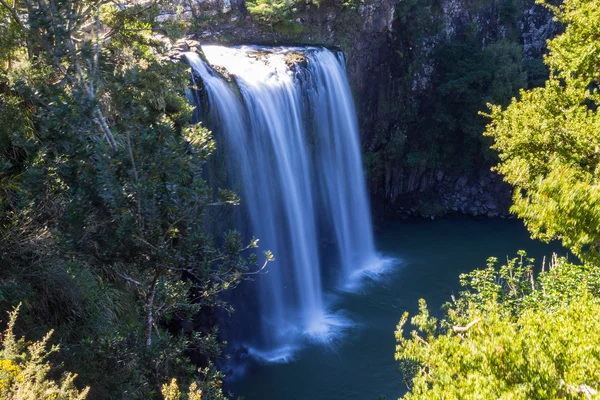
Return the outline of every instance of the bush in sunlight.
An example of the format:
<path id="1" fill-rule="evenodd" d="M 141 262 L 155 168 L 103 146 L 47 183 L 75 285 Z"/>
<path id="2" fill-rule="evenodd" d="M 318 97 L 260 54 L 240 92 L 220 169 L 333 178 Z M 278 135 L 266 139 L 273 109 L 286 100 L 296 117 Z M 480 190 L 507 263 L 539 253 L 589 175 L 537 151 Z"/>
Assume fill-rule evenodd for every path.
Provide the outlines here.
<path id="1" fill-rule="evenodd" d="M 24 339 L 17 340 L 13 332 L 18 312 L 18 307 L 10 314 L 8 327 L 2 336 L 2 341 L 0 349 L 0 398 L 7 400 L 84 400 L 87 396 L 88 388 L 81 391 L 75 387 L 74 382 L 77 375 L 70 373 L 64 373 L 58 382 L 48 377 L 52 370 L 48 357 L 59 350 L 58 346 L 48 346 L 52 331 L 45 335 L 42 340 L 27 344 Z"/>
<path id="2" fill-rule="evenodd" d="M 552 72 L 544 87 L 521 91 L 519 99 L 514 99 L 506 109 L 499 106 L 491 106 L 491 121 L 485 133 L 495 139 L 493 147 L 498 151 L 500 160 L 497 170 L 503 175 L 505 180 L 515 187 L 513 212 L 522 218 L 533 236 L 542 240 L 562 239 L 564 245 L 581 258 L 596 263 L 600 262 L 600 150 L 600 114 L 598 110 L 600 95 L 598 89 L 600 82 L 600 3 L 595 0 L 566 0 L 560 7 L 548 6 L 555 14 L 555 19 L 567 25 L 565 32 L 547 43 L 551 53 L 544 60 Z"/>
<path id="3" fill-rule="evenodd" d="M 597 317 L 600 312 L 600 274 L 596 268 L 570 264 L 564 259 L 554 259 L 549 270 L 534 278 L 531 263 L 522 255 L 496 270 L 493 258 L 487 268 L 462 275 L 461 282 L 466 289 L 459 297 L 446 305 L 443 319 L 439 320 L 430 315 L 424 300 L 420 300 L 420 313 L 409 321 L 416 328 L 408 333 L 405 327 L 408 321 L 408 313 L 404 314 L 396 330 L 397 346 L 395 356 L 411 391 L 403 398 L 410 399 L 425 398 L 429 399 L 448 398 L 466 399 L 475 398 L 550 399 L 597 395 L 600 385 L 600 321 Z"/>

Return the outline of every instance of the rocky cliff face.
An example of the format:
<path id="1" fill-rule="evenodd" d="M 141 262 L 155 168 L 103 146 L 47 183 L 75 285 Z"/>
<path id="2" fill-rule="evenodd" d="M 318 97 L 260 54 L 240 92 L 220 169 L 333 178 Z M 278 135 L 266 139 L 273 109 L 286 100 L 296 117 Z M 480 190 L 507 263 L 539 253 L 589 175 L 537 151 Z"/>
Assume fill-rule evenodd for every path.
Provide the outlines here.
<path id="1" fill-rule="evenodd" d="M 536 73 L 541 83 L 544 73 L 541 57 L 545 48 L 545 41 L 556 32 L 557 27 L 546 10 L 531 0 L 405 0 L 321 1 L 318 6 L 309 2 L 295 9 L 289 21 L 274 23 L 259 22 L 248 10 L 248 4 L 242 0 L 194 0 L 174 6 L 174 13 L 163 18 L 186 18 L 195 21 L 193 37 L 203 43 L 244 44 L 315 44 L 341 48 L 346 56 L 347 68 L 355 96 L 369 181 L 374 208 L 386 216 L 418 215 L 427 217 L 456 212 L 472 215 L 502 216 L 508 213 L 511 189 L 489 170 L 494 156 L 478 156 L 478 148 L 461 153 L 461 146 L 470 147 L 470 143 L 460 135 L 467 135 L 455 126 L 460 116 L 449 122 L 446 130 L 443 121 L 438 122 L 437 135 L 427 134 L 427 120 L 435 119 L 439 111 L 433 100 L 441 94 L 439 89 L 455 71 L 444 72 L 443 50 L 474 42 L 478 51 L 500 42 L 509 42 L 519 47 L 521 54 L 517 67 L 524 69 L 528 85 L 533 85 Z M 491 75 L 471 84 L 476 86 L 491 80 L 502 82 L 503 77 L 492 70 Z M 476 137 L 482 132 L 474 132 L 471 140 L 483 149 L 490 144 Z M 493 54 L 502 53 L 504 48 L 500 46 Z M 457 148 L 445 154 L 449 145 Z"/>
<path id="2" fill-rule="evenodd" d="M 470 71 L 463 67 L 449 68 L 443 56 L 476 40 L 484 58 L 489 55 L 485 51 L 495 45 L 500 53 L 512 45 L 521 53 L 515 64 L 523 75 L 523 88 L 538 85 L 544 81 L 546 72 L 542 62 L 547 39 L 553 36 L 559 28 L 547 10 L 533 1 L 486 1 L 477 3 L 461 0 L 424 1 L 398 1 L 394 20 L 386 44 L 385 61 L 375 67 L 373 91 L 358 97 L 365 149 L 371 179 L 370 184 L 377 210 L 384 210 L 385 216 L 415 215 L 433 217 L 455 212 L 476 216 L 508 216 L 512 189 L 497 175 L 489 170 L 495 161 L 493 154 L 484 154 L 490 143 L 481 136 L 485 122 L 481 120 L 479 131 L 473 132 L 473 126 L 460 127 L 462 115 L 435 104 L 435 97 L 460 97 L 463 93 L 460 84 L 485 85 L 485 81 L 494 81 L 485 89 L 468 88 L 470 95 L 486 96 L 480 107 L 467 111 L 468 102 L 456 101 L 451 107 L 465 107 L 465 113 L 485 110 L 485 102 L 503 103 L 502 95 L 495 94 L 493 86 L 506 80 L 507 90 L 510 85 L 500 66 L 478 81 L 471 76 L 485 72 L 483 68 Z M 434 120 L 443 112 L 449 115 L 459 114 L 454 120 L 443 117 L 435 128 L 427 120 Z M 518 94 L 519 85 L 513 84 L 512 93 L 503 94 L 507 99 Z M 455 85 L 454 92 L 443 91 L 441 87 Z M 475 151 L 467 148 L 478 145 Z M 456 64 L 464 60 L 457 57 Z M 431 134 L 434 129 L 442 132 Z"/>

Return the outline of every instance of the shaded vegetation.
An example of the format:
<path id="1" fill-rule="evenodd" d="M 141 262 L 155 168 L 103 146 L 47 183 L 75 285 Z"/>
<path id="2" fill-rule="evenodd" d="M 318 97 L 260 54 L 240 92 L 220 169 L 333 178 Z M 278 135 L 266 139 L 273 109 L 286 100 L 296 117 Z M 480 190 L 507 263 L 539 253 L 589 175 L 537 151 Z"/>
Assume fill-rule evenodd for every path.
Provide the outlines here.
<path id="1" fill-rule="evenodd" d="M 255 240 L 243 245 L 239 232 L 227 232 L 223 238 L 213 239 L 203 227 L 209 209 L 235 206 L 239 200 L 225 189 L 215 194 L 203 179 L 203 167 L 216 145 L 207 129 L 189 124 L 193 113 L 183 93 L 190 77 L 186 66 L 170 58 L 171 40 L 186 29 L 179 23 L 156 23 L 162 3 L 128 3 L 118 8 L 103 0 L 55 0 L 33 1 L 0 1 L 0 241 L 0 308 L 7 310 L 22 302 L 20 317 L 13 329 L 44 345 L 50 340 L 60 345 L 61 351 L 42 362 L 64 364 L 67 369 L 79 373 L 75 385 L 92 387 L 87 398 L 161 398 L 161 386 L 175 377 L 185 389 L 194 380 L 206 399 L 222 398 L 221 377 L 212 364 L 220 353 L 215 314 L 218 308 L 227 307 L 218 294 L 235 286 L 257 260 L 247 251 L 257 245 Z M 5 349 L 3 363 L 13 362 Z M 16 364 L 19 371 L 27 371 L 27 365 Z M 70 374 L 66 382 L 72 387 L 74 377 Z M 44 335 L 54 328 L 52 339 Z"/>
<path id="2" fill-rule="evenodd" d="M 470 20 L 452 19 L 449 27 L 441 3 L 434 0 L 413 0 L 399 2 L 396 7 L 391 46 L 394 54 L 389 63 L 393 85 L 388 89 L 389 93 L 380 97 L 376 115 L 391 120 L 390 126 L 382 126 L 383 130 L 377 131 L 366 160 L 370 176 L 376 180 L 385 176 L 387 170 L 394 169 L 399 165 L 410 168 L 421 166 L 432 169 L 454 170 L 467 174 L 482 167 L 492 165 L 497 159 L 494 151 L 489 150 L 491 141 L 483 135 L 487 119 L 477 114 L 486 109 L 486 103 L 507 105 L 520 89 L 542 84 L 548 75 L 540 58 L 524 58 L 522 45 L 521 2 L 511 0 L 466 2 L 460 4 L 461 11 L 469 16 Z"/>

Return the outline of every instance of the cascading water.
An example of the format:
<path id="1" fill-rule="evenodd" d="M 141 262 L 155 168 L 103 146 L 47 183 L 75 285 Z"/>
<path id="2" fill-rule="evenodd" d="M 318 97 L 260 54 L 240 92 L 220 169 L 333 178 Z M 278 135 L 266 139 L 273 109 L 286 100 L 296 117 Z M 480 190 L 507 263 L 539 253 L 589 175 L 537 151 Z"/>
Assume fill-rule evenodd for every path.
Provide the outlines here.
<path id="1" fill-rule="evenodd" d="M 308 53 L 308 78 L 310 82 L 307 89 L 311 99 L 310 104 L 312 108 L 314 129 L 317 137 L 317 162 L 319 169 L 317 175 L 325 205 L 325 211 L 335 232 L 342 271 L 340 278 L 344 285 L 352 287 L 359 275 L 379 267 L 381 263 L 376 256 L 373 238 L 373 232 L 360 154 L 358 129 L 353 101 L 343 65 L 332 52 L 325 50 Z"/>
<path id="2" fill-rule="evenodd" d="M 210 118 L 218 124 L 226 142 L 229 160 L 242 185 L 242 198 L 254 235 L 260 238 L 261 247 L 272 251 L 277 259 L 269 267 L 269 271 L 258 279 L 262 328 L 261 349 L 273 350 L 267 358 L 285 357 L 288 350 L 303 337 L 326 341 L 337 326 L 344 325 L 343 320 L 327 312 L 323 298 L 318 226 L 326 224 L 335 235 L 340 264 L 339 279 L 346 284 L 377 260 L 373 244 L 372 229 L 361 163 L 355 112 L 343 64 L 330 50 L 319 48 L 276 48 L 202 46 L 209 63 L 224 68 L 233 76 L 241 94 L 241 100 L 228 83 L 203 62 L 196 53 L 188 53 L 187 58 L 195 73 L 200 76 L 206 89 Z M 290 53 L 305 66 L 290 65 Z"/>

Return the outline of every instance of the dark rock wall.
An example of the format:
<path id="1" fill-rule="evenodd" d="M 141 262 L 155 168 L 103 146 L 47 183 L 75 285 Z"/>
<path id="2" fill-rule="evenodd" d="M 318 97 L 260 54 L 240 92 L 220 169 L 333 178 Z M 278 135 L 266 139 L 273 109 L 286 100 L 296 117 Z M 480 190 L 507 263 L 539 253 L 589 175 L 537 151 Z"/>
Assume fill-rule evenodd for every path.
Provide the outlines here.
<path id="1" fill-rule="evenodd" d="M 433 218 L 450 212 L 476 216 L 507 216 L 511 201 L 511 188 L 489 169 L 496 160 L 490 155 L 475 157 L 471 154 L 455 151 L 455 158 L 472 158 L 468 167 L 458 168 L 459 162 L 433 162 L 426 155 L 409 161 L 410 155 L 429 151 L 427 142 L 423 143 L 422 123 L 414 123 L 432 117 L 426 105 L 437 94 L 438 74 L 435 53 L 440 46 L 464 43 L 466 34 L 477 36 L 482 49 L 495 42 L 506 40 L 522 46 L 523 68 L 529 86 L 539 85 L 545 80 L 542 59 L 547 39 L 553 36 L 558 29 L 547 10 L 529 0 L 518 2 L 511 11 L 519 17 L 515 22 L 503 21 L 507 12 L 506 1 L 482 1 L 454 0 L 432 1 L 420 0 L 413 2 L 413 8 L 405 6 L 408 1 L 398 1 L 395 18 L 383 48 L 379 49 L 378 59 L 384 61 L 371 67 L 369 85 L 357 86 L 359 110 L 369 180 L 375 212 L 380 217 L 416 215 Z M 530 63 L 540 71 L 536 78 L 536 68 L 528 72 L 525 63 Z M 457 134 L 449 126 L 447 135 Z M 489 147 L 489 143 L 483 139 L 481 147 Z M 409 16 L 403 18 L 405 10 Z M 476 30 L 474 34 L 465 31 Z"/>
<path id="2" fill-rule="evenodd" d="M 481 48 L 505 38 L 522 45 L 523 63 L 541 64 L 546 39 L 556 33 L 557 27 L 546 10 L 532 0 L 368 0 L 363 2 L 343 3 L 339 0 L 319 2 L 319 6 L 309 4 L 298 10 L 290 24 L 283 26 L 270 26 L 254 21 L 243 0 L 206 0 L 182 4 L 183 10 L 178 17 L 192 18 L 196 24 L 193 37 L 203 43 L 244 44 L 315 44 L 341 48 L 345 54 L 348 72 L 355 98 L 373 207 L 379 217 L 414 215 L 432 217 L 454 212 L 470 215 L 506 216 L 511 200 L 511 189 L 490 169 L 494 159 L 470 160 L 469 168 L 460 168 L 444 160 L 433 163 L 427 157 L 412 159 L 411 155 L 428 151 L 417 122 L 432 117 L 425 106 L 436 93 L 436 50 L 443 44 L 461 43 L 467 35 L 478 38 Z M 543 67 L 538 79 L 543 82 Z"/>

